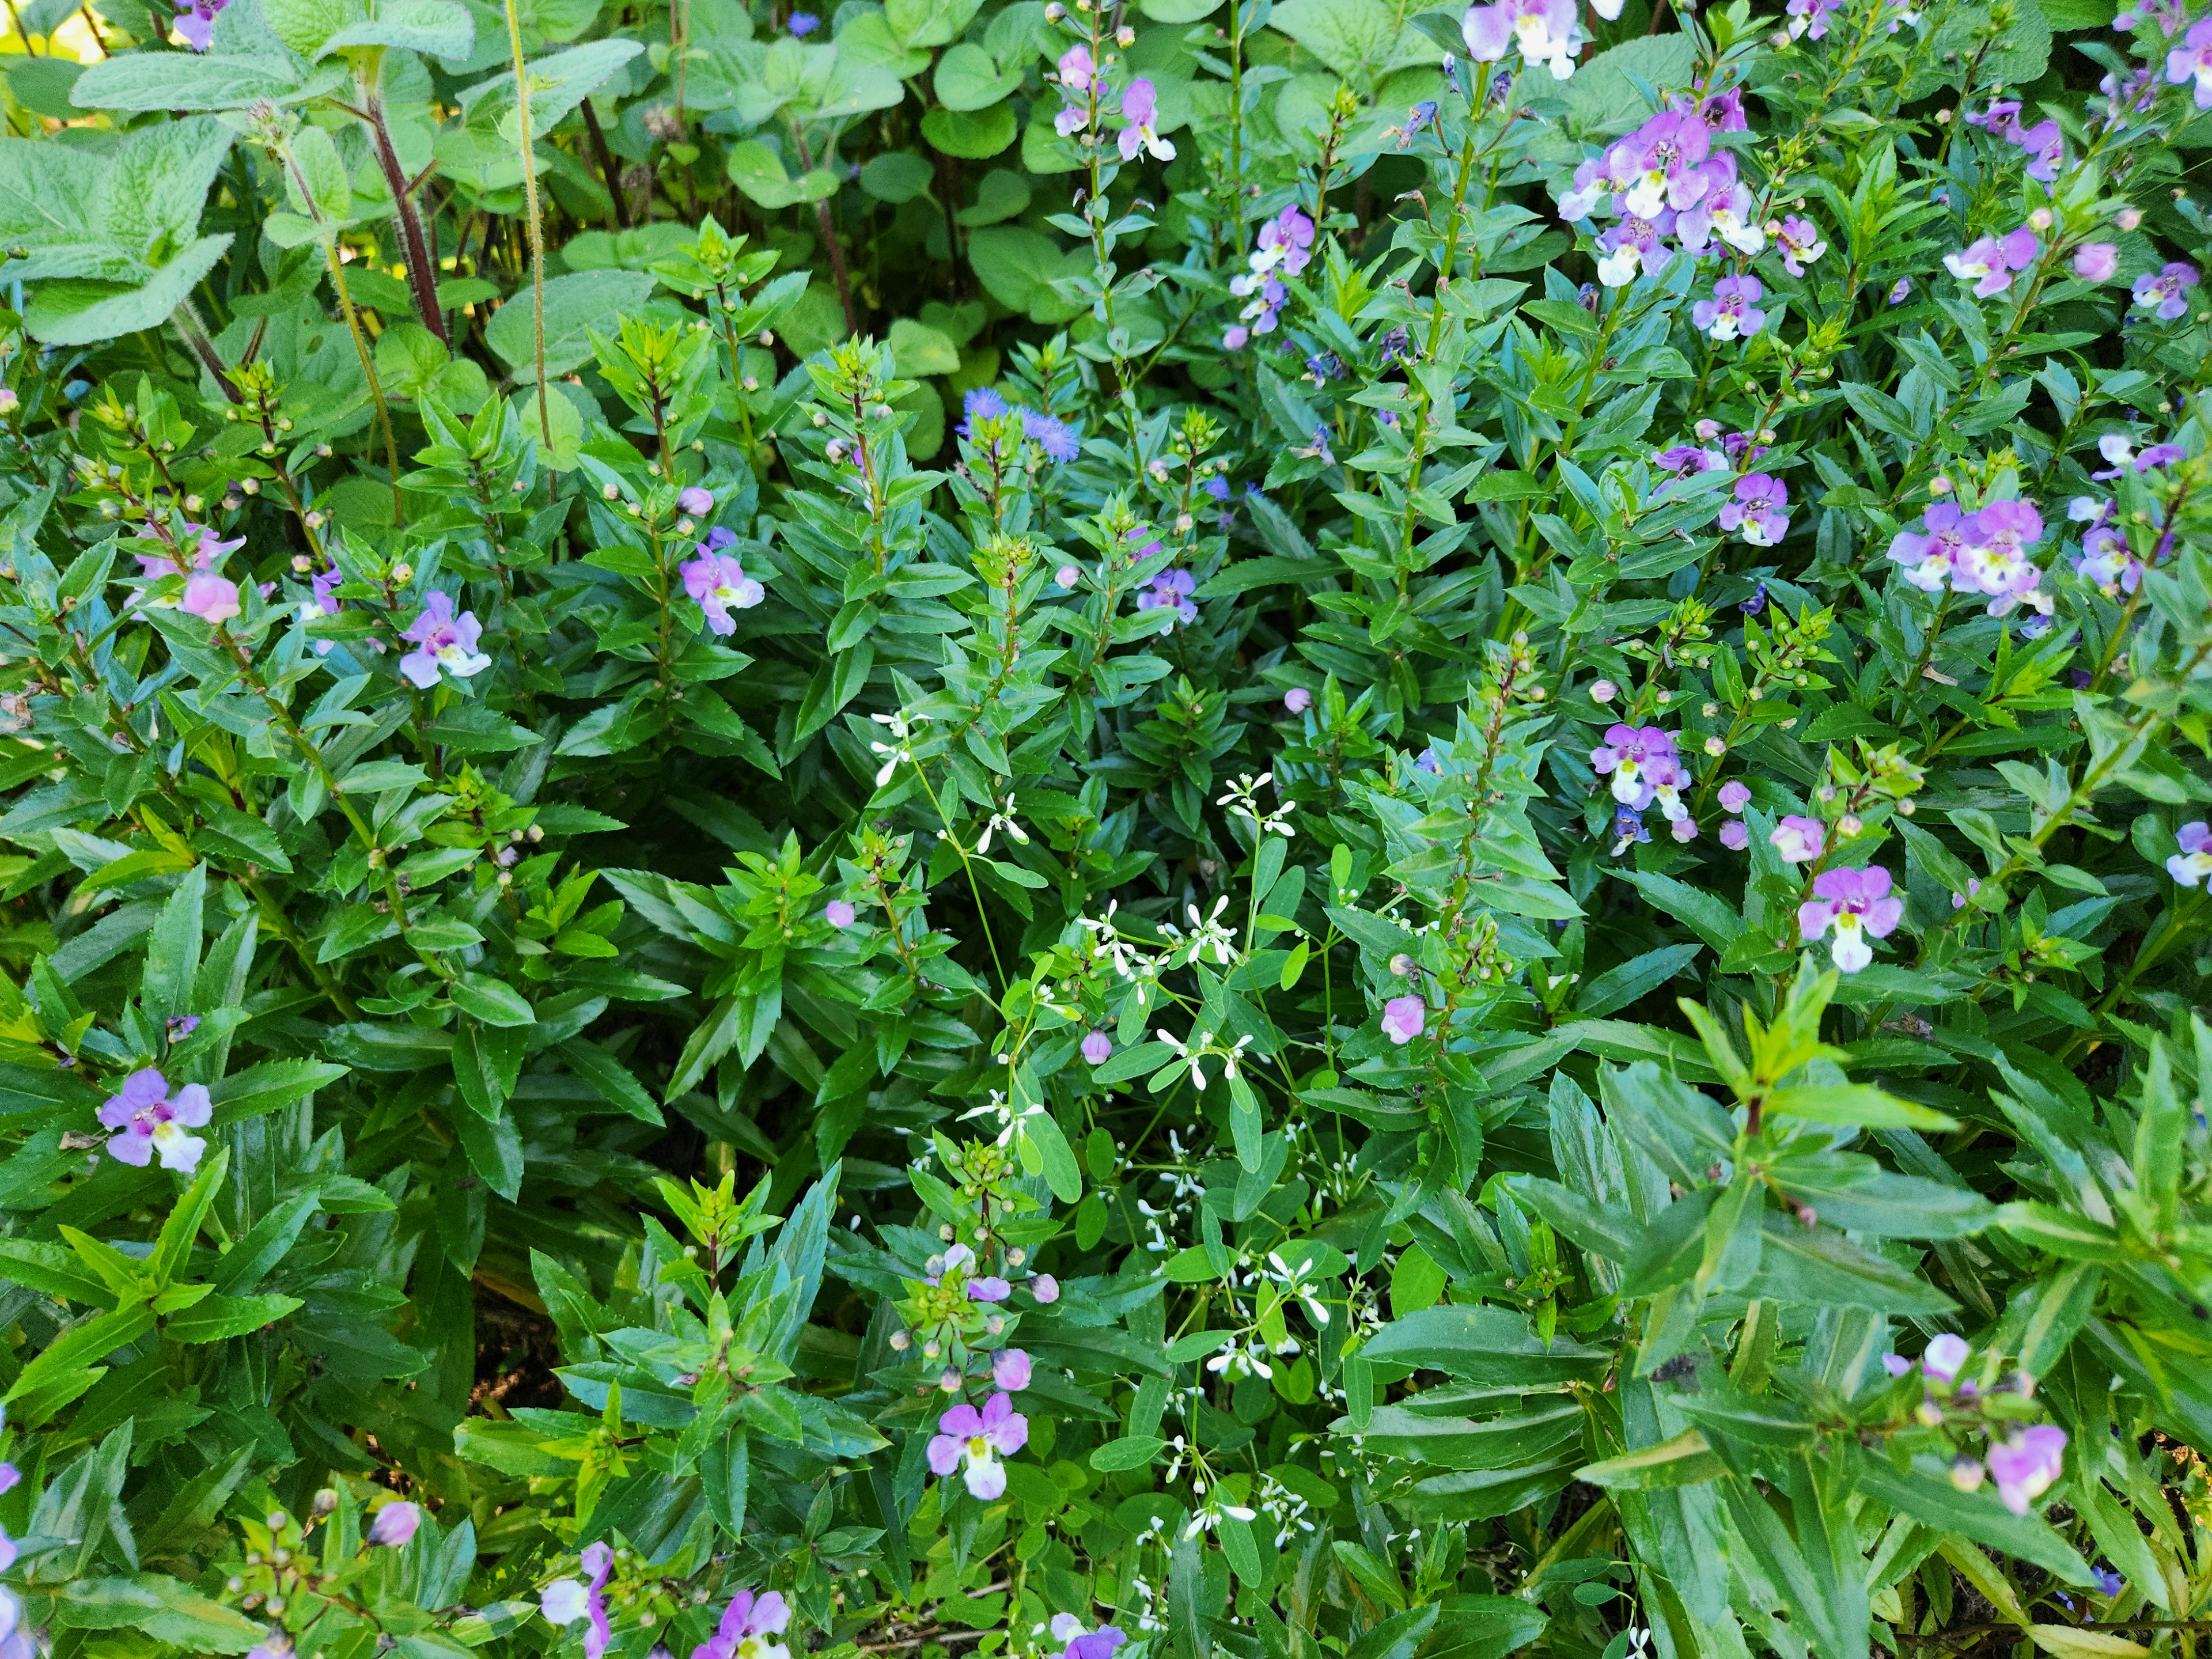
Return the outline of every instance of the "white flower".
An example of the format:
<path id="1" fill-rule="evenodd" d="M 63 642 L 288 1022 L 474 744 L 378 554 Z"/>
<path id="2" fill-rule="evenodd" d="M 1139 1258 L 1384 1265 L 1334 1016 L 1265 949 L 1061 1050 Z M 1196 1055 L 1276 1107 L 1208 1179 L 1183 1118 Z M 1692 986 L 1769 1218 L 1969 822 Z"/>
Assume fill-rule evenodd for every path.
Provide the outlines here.
<path id="1" fill-rule="evenodd" d="M 875 777 L 876 787 L 879 788 L 888 784 L 900 764 L 911 761 L 913 757 L 909 742 L 911 732 L 906 711 L 902 710 L 890 715 L 877 714 L 870 716 L 872 720 L 889 728 L 890 733 L 896 741 L 892 745 L 872 741 L 869 748 L 875 753 L 887 757 Z"/>

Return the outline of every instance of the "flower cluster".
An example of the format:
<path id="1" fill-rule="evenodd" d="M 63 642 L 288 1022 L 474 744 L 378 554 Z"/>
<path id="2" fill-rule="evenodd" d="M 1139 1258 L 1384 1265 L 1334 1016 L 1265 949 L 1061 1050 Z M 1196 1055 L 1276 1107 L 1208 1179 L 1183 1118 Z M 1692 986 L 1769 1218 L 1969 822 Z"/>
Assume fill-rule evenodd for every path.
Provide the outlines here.
<path id="1" fill-rule="evenodd" d="M 1949 501 L 1933 503 L 1924 511 L 1919 529 L 1899 532 L 1893 539 L 1887 556 L 1903 567 L 1904 580 L 1925 592 L 1953 592 L 1988 597 L 1987 614 L 2003 617 L 2024 602 L 2046 617 L 2052 612 L 2052 595 L 2039 586 L 2041 571 L 2028 555 L 2045 533 L 2043 519 L 2033 502 L 2002 499 L 1971 512 Z"/>

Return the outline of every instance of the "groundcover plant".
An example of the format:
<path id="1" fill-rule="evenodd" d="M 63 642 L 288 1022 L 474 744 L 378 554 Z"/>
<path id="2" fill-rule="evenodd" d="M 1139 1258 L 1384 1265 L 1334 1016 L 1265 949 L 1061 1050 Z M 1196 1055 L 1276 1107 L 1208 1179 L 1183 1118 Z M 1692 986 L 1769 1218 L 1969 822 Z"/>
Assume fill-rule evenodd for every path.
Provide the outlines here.
<path id="1" fill-rule="evenodd" d="M 2200 0 L 851 0 L 823 15 L 726 0 L 9 0 L 0 229 L 0 1657 L 854 1659 L 1471 1659 L 2201 1653 L 2212 1635 L 2212 415 L 2207 415 L 2212 21 Z"/>

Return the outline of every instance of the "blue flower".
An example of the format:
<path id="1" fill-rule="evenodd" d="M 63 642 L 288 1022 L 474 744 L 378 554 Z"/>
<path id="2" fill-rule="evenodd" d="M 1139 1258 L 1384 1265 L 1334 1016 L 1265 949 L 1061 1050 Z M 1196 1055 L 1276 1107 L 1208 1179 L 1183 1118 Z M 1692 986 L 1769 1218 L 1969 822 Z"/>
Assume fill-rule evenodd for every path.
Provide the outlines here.
<path id="1" fill-rule="evenodd" d="M 814 14 L 805 12 L 794 12 L 788 20 L 787 29 L 793 36 L 802 39 L 817 30 L 820 26 L 820 18 Z"/>
<path id="2" fill-rule="evenodd" d="M 2095 1569 L 2096 1586 L 2099 1594 L 2107 1598 L 2118 1597 L 2124 1589 L 2125 1580 L 2121 1575 L 2109 1568 Z"/>
<path id="3" fill-rule="evenodd" d="M 1030 440 L 1038 444 L 1051 460 L 1062 463 L 1073 460 L 1079 453 L 1079 441 L 1075 432 L 1067 424 L 1051 416 L 1024 409 L 1021 411 L 1025 434 Z"/>
<path id="4" fill-rule="evenodd" d="M 1614 842 L 1613 855 L 1618 858 L 1632 843 L 1649 842 L 1651 838 L 1644 825 L 1641 811 L 1626 805 L 1617 807 L 1613 828 Z"/>

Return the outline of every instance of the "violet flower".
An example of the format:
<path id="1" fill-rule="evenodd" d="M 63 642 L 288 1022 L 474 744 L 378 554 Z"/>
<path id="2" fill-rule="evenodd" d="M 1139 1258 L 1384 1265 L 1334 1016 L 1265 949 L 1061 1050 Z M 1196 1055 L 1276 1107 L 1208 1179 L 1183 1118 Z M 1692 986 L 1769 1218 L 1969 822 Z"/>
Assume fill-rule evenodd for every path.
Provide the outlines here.
<path id="1" fill-rule="evenodd" d="M 1032 1374 L 1032 1364 L 1025 1351 L 1017 1348 L 1006 1348 L 997 1352 L 993 1358 L 993 1376 L 995 1387 L 1008 1394 L 1023 1390 L 1030 1386 Z"/>
<path id="2" fill-rule="evenodd" d="M 792 14 L 786 27 L 793 37 L 803 40 L 816 32 L 820 27 L 820 19 L 817 15 L 803 11 Z"/>
<path id="3" fill-rule="evenodd" d="M 206 1126 L 212 1117 L 210 1091 L 202 1085 L 185 1085 L 171 1100 L 167 1080 L 160 1072 L 149 1068 L 134 1073 L 125 1079 L 119 1092 L 109 1097 L 98 1110 L 98 1121 L 113 1133 L 106 1149 L 120 1162 L 143 1168 L 156 1158 L 163 1167 L 186 1175 L 196 1170 L 206 1148 L 206 1139 L 185 1133 L 187 1129 Z"/>
<path id="4" fill-rule="evenodd" d="M 1673 252 L 1664 240 L 1674 231 L 1676 216 L 1672 210 L 1665 210 L 1651 219 L 1631 215 L 1595 239 L 1600 254 L 1596 269 L 1600 282 L 1607 288 L 1619 288 L 1633 281 L 1641 270 L 1656 274 L 1672 262 Z"/>
<path id="5" fill-rule="evenodd" d="M 714 503 L 713 495 L 702 487 L 694 485 L 684 489 L 678 495 L 678 507 L 682 513 L 694 518 L 702 517 L 713 511 Z"/>
<path id="6" fill-rule="evenodd" d="M 1924 512 L 1921 532 L 1902 531 L 1893 538 L 1887 556 L 1905 567 L 1905 580 L 1923 592 L 1940 592 L 1946 587 L 1964 556 L 1966 538 L 1961 526 L 1966 515 L 1954 502 L 1942 501 L 1931 504 Z"/>
<path id="7" fill-rule="evenodd" d="M 1110 1038 L 1102 1030 L 1094 1029 L 1085 1036 L 1079 1048 L 1085 1060 L 1094 1067 L 1103 1064 L 1114 1052 L 1114 1045 Z"/>
<path id="8" fill-rule="evenodd" d="M 927 1456 L 931 1470 L 941 1478 L 960 1471 L 968 1491 L 977 1498 L 990 1502 L 1004 1493 L 1007 1480 L 1000 1459 L 1018 1453 L 1028 1442 L 1027 1418 L 1013 1410 L 1007 1393 L 994 1393 L 981 1411 L 965 1403 L 951 1407 L 940 1417 L 938 1434 L 928 1443 Z"/>
<path id="9" fill-rule="evenodd" d="M 1058 1301 L 1061 1289 L 1056 1278 L 1049 1274 L 1036 1273 L 1028 1282 L 1028 1289 L 1037 1304 L 1048 1305 Z"/>
<path id="10" fill-rule="evenodd" d="M 1589 752 L 1592 769 L 1601 775 L 1610 775 L 1612 797 L 1640 811 L 1650 804 L 1657 784 L 1680 771 L 1676 739 L 1674 735 L 1656 726 L 1634 727 L 1618 722 L 1607 729 L 1603 743 Z"/>
<path id="11" fill-rule="evenodd" d="M 1462 33 L 1471 58 L 1480 63 L 1498 63 L 1516 46 L 1526 64 L 1545 65 L 1555 79 L 1564 81 L 1573 74 L 1576 57 L 1584 42 L 1578 21 L 1577 0 L 1496 0 L 1496 3 L 1472 5 L 1464 16 Z"/>
<path id="12" fill-rule="evenodd" d="M 841 930 L 851 927 L 856 919 L 857 913 L 854 905 L 844 900 L 832 900 L 824 907 L 824 920 L 832 927 Z"/>
<path id="13" fill-rule="evenodd" d="M 173 21 L 173 32 L 194 52 L 204 53 L 210 48 L 215 20 L 227 7 L 228 0 L 191 0 L 185 4 L 180 0 L 179 14 Z"/>
<path id="14" fill-rule="evenodd" d="M 2195 106 L 2200 110 L 2212 109 L 2212 16 L 2192 24 L 2180 44 L 2169 50 L 2166 63 L 2166 78 L 2169 84 L 2181 85 L 2193 81 Z"/>
<path id="15" fill-rule="evenodd" d="M 1163 610 L 1171 612 L 1160 630 L 1164 635 L 1172 630 L 1178 622 L 1186 628 L 1198 621 L 1198 610 L 1191 597 L 1194 592 L 1195 581 L 1190 572 L 1178 568 L 1163 570 L 1153 578 L 1151 586 L 1139 592 L 1135 607 L 1139 612 Z"/>
<path id="16" fill-rule="evenodd" d="M 1066 423 L 1050 415 L 1024 409 L 1020 411 L 1025 436 L 1038 446 L 1051 461 L 1064 463 L 1076 459 L 1080 452 L 1080 441 L 1075 431 Z"/>
<path id="17" fill-rule="evenodd" d="M 1782 481 L 1765 473 L 1751 473 L 1737 480 L 1731 500 L 1721 507 L 1717 523 L 1723 531 L 1740 531 L 1747 544 L 1762 547 L 1776 545 L 1786 534 L 1790 525 L 1787 487 Z"/>
<path id="18" fill-rule="evenodd" d="M 2064 144 L 2062 132 L 2056 120 L 2048 118 L 2032 128 L 2018 129 L 2007 135 L 2010 141 L 2027 151 L 2030 158 L 2026 172 L 2029 177 L 2045 183 L 2056 180 L 2064 162 Z"/>
<path id="19" fill-rule="evenodd" d="M 1805 264 L 1815 262 L 1826 252 L 1827 245 L 1810 222 L 1796 215 L 1790 215 L 1782 221 L 1776 233 L 1776 242 L 1782 251 L 1784 268 L 1792 276 L 1803 277 Z"/>
<path id="20" fill-rule="evenodd" d="M 1067 102 L 1054 118 L 1055 131 L 1065 139 L 1090 126 L 1091 90 L 1097 76 L 1096 66 L 1085 45 L 1078 44 L 1070 47 L 1057 61 L 1055 76 Z"/>
<path id="21" fill-rule="evenodd" d="M 2079 578 L 2097 586 L 2109 599 L 2138 592 L 2146 568 L 2134 555 L 2124 533 L 2117 526 L 2101 526 L 2090 530 L 2082 538 L 2083 556 L 2075 562 L 2075 569 Z"/>
<path id="22" fill-rule="evenodd" d="M 739 559 L 722 550 L 735 544 L 736 537 L 726 530 L 717 528 L 695 550 L 698 556 L 678 566 L 687 593 L 700 607 L 710 629 L 719 636 L 733 634 L 737 624 L 731 611 L 751 608 L 763 602 L 764 590 L 761 583 L 747 575 Z"/>
<path id="23" fill-rule="evenodd" d="M 1829 13 L 1840 9 L 1844 0 L 1790 0 L 1785 10 L 1790 21 L 1787 27 L 1793 40 L 1805 35 L 1816 41 L 1823 39 L 1827 32 Z"/>
<path id="24" fill-rule="evenodd" d="M 2191 304 L 2186 292 L 2200 284 L 2200 275 L 2194 266 L 2185 262 L 2168 262 L 2155 274 L 2147 273 L 2136 278 L 2131 290 L 2136 308 L 2152 310 L 2159 320 L 2172 321 L 2188 313 Z M 2198 28 L 2212 23 L 2210 18 Z"/>
<path id="25" fill-rule="evenodd" d="M 2172 878 L 2180 886 L 2195 889 L 2212 872 L 2212 823 L 2201 820 L 2183 825 L 2175 836 L 2179 851 L 2167 859 L 2166 867 Z"/>
<path id="26" fill-rule="evenodd" d="M 1753 793 L 1741 781 L 1732 780 L 1721 786 L 1717 794 L 1718 803 L 1725 811 L 1732 815 L 1740 815 L 1751 800 Z"/>
<path id="27" fill-rule="evenodd" d="M 2042 538 L 2045 526 L 2033 503 L 2017 501 L 1992 501 L 1962 521 L 1960 528 L 1966 543 L 1954 591 L 1976 592 L 1990 597 L 1988 615 L 2004 616 L 2024 599 L 2047 616 L 2053 606 L 2050 594 L 2038 591 L 2041 572 L 2028 556 L 2028 550 Z"/>
<path id="28" fill-rule="evenodd" d="M 567 1577 L 547 1585 L 541 1594 L 540 1612 L 549 1623 L 564 1626 L 580 1619 L 589 1621 L 583 1642 L 586 1659 L 601 1659 L 611 1638 L 604 1589 L 611 1567 L 612 1549 L 606 1542 L 599 1541 L 585 1547 L 580 1562 L 588 1577 L 586 1583 Z"/>
<path id="29" fill-rule="evenodd" d="M 1986 1460 L 1989 1474 L 1996 1482 L 1998 1495 L 2007 1509 L 2017 1516 L 2028 1514 L 2031 1501 L 2049 1488 L 2063 1471 L 2063 1452 L 2069 1438 L 2063 1428 L 2045 1423 L 2016 1433 L 2002 1443 L 1991 1445 Z"/>
<path id="30" fill-rule="evenodd" d="M 1886 867 L 1873 866 L 1863 870 L 1842 868 L 1823 871 L 1814 882 L 1814 898 L 1798 907 L 1799 933 L 1806 943 L 1818 942 L 1832 926 L 1835 931 L 1831 958 L 1844 973 L 1856 973 L 1870 963 L 1873 956 L 1866 938 L 1884 939 L 1893 933 L 1904 915 L 1902 902 L 1891 896 L 1892 878 Z"/>
<path id="31" fill-rule="evenodd" d="M 423 609 L 401 636 L 416 644 L 417 649 L 401 658 L 398 666 L 402 675 L 419 689 L 429 690 L 439 684 L 441 667 L 461 678 L 469 678 L 492 665 L 489 657 L 477 651 L 482 627 L 471 611 L 455 612 L 452 597 L 439 590 L 426 595 Z"/>
<path id="32" fill-rule="evenodd" d="M 1723 823 L 1717 833 L 1723 846 L 1732 851 L 1742 852 L 1748 846 L 1749 827 L 1740 818 L 1732 817 Z"/>
<path id="33" fill-rule="evenodd" d="M 1763 296 L 1763 286 L 1755 276 L 1723 277 L 1716 283 L 1713 299 L 1697 301 L 1692 307 L 1692 324 L 1717 342 L 1754 337 L 1761 331 L 1767 318 L 1755 305 Z"/>
<path id="34" fill-rule="evenodd" d="M 1048 1626 L 1051 1637 L 1066 1644 L 1058 1659 L 1110 1659 L 1115 1651 L 1128 1639 L 1119 1627 L 1105 1625 L 1094 1631 L 1087 1631 L 1082 1620 L 1073 1615 L 1063 1613 L 1054 1616 Z"/>
<path id="35" fill-rule="evenodd" d="M 769 1639 L 787 1630 L 791 1614 L 784 1597 L 774 1590 L 757 1595 L 749 1589 L 737 1592 L 720 1617 L 714 1635 L 693 1649 L 691 1659 L 790 1659 L 787 1645 Z"/>
<path id="36" fill-rule="evenodd" d="M 419 1527 L 422 1513 L 418 1505 L 411 1502 L 401 1501 L 386 1504 L 374 1514 L 368 1539 L 369 1544 L 404 1548 L 414 1537 Z"/>
<path id="37" fill-rule="evenodd" d="M 1970 1354 L 1970 1346 L 1964 1338 L 1951 1333 L 1943 1333 L 1930 1340 L 1923 1353 L 1921 1363 L 1923 1376 L 1934 1382 L 1947 1384 L 1954 1381 Z"/>
<path id="38" fill-rule="evenodd" d="M 1944 256 L 1945 267 L 1959 280 L 1974 284 L 1973 292 L 1977 298 L 1987 298 L 2006 292 L 2014 275 L 2033 265 L 2040 252 L 2040 241 L 2033 230 L 2023 226 L 2001 238 L 1984 235 L 1960 252 Z"/>
<path id="39" fill-rule="evenodd" d="M 1695 205 L 1712 182 L 1701 168 L 1711 150 L 1710 130 L 1698 116 L 1664 110 L 1649 118 L 1623 143 L 1632 159 L 1626 170 L 1629 179 L 1621 197 L 1626 215 L 1650 220 L 1669 207 L 1679 212 Z"/>
<path id="40" fill-rule="evenodd" d="M 1650 842 L 1650 837 L 1639 810 L 1622 804 L 1615 808 L 1612 856 L 1618 858 L 1632 844 Z"/>
<path id="41" fill-rule="evenodd" d="M 1131 81 L 1123 92 L 1120 112 L 1128 124 L 1117 136 L 1117 145 L 1123 161 L 1133 161 L 1140 149 L 1162 161 L 1173 160 L 1176 153 L 1175 146 L 1158 135 L 1156 88 L 1151 80 L 1140 77 Z"/>

